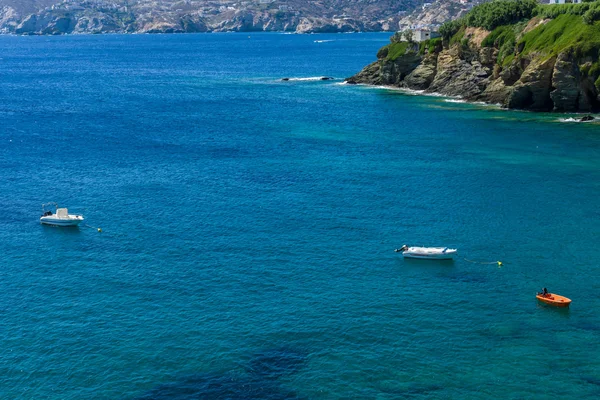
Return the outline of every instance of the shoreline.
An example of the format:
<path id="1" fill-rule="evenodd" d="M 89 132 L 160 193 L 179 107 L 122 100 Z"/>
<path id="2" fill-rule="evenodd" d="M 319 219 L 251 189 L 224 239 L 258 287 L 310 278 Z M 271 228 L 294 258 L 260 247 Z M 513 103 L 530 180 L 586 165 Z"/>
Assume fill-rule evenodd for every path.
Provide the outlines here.
<path id="1" fill-rule="evenodd" d="M 346 80 L 335 84 L 342 85 L 354 86 L 372 89 L 387 90 L 394 92 L 398 92 L 406 95 L 439 98 L 443 99 L 445 103 L 456 104 L 465 104 L 490 108 L 501 111 L 521 112 L 539 115 L 552 115 L 561 116 L 558 121 L 564 123 L 600 123 L 600 113 L 571 112 L 540 111 L 516 109 L 504 107 L 499 103 L 492 103 L 481 101 L 474 101 L 468 100 L 461 96 L 453 96 L 435 92 L 427 92 L 427 90 L 417 90 L 408 88 L 404 88 L 390 85 L 374 85 L 366 83 L 350 83 Z M 584 117 L 589 116 L 594 119 L 585 121 L 577 120 L 575 116 L 579 116 Z"/>
<path id="2" fill-rule="evenodd" d="M 342 31 L 332 32 L 308 32 L 286 31 L 276 30 L 270 31 L 259 30 L 261 31 L 250 30 L 246 31 L 226 30 L 209 30 L 211 31 L 197 32 L 143 32 L 139 31 L 131 32 L 111 32 L 77 32 L 50 34 L 25 33 L 21 34 L 12 32 L 0 33 L 0 37 L 37 37 L 70 36 L 87 36 L 110 35 L 182 35 L 205 34 L 241 34 L 245 35 L 250 34 L 272 34 L 295 35 L 323 35 L 346 34 L 393 34 L 395 31 L 352 31 L 346 32 Z"/>

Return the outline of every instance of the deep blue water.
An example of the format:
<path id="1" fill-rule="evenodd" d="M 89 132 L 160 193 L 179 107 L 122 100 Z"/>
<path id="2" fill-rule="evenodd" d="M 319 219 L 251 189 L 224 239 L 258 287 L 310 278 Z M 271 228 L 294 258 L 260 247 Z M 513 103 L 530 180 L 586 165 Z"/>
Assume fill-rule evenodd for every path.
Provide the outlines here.
<path id="1" fill-rule="evenodd" d="M 564 115 L 515 112 L 386 90 L 318 81 L 279 81 L 281 77 L 349 76 L 374 59 L 377 49 L 388 41 L 388 34 L 336 35 L 210 34 L 203 35 L 141 36 L 0 37 L 0 257 L 0 399 L 248 399 L 551 398 L 592 398 L 600 396 L 600 210 L 600 126 L 562 123 Z M 39 225 L 40 204 L 52 200 L 86 216 L 86 225 L 75 229 L 46 227 Z M 408 261 L 392 251 L 403 244 L 456 246 L 461 256 L 453 262 Z M 574 301 L 569 311 L 539 305 L 533 294 L 543 286 Z M 463 258 L 482 262 L 503 261 L 503 265 L 471 263 Z"/>

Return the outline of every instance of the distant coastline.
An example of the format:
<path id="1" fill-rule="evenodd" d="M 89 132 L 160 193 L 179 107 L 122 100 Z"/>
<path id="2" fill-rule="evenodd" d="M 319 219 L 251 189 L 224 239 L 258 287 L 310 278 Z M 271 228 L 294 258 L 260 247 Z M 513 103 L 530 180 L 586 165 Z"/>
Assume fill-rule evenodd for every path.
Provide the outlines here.
<path id="1" fill-rule="evenodd" d="M 196 32 L 168 31 L 166 32 L 137 32 L 117 31 L 95 32 L 75 32 L 48 34 L 2 32 L 0 36 L 27 37 L 69 36 L 82 36 L 105 35 L 176 35 L 199 34 L 239 34 L 243 35 L 252 34 L 274 34 L 297 35 L 310 35 L 333 34 L 362 34 L 366 33 L 381 34 L 391 34 L 392 32 L 383 30 L 375 31 L 343 31 L 321 32 L 307 32 L 285 31 L 279 31 L 275 30 L 271 31 L 245 31 L 223 30 L 206 30 L 208 31 Z"/>
<path id="2" fill-rule="evenodd" d="M 397 31 L 402 17 L 419 6 L 420 2 L 416 0 L 397 1 L 385 0 L 357 5 L 353 0 L 337 0 L 331 3 L 296 0 L 277 1 L 271 0 L 234 1 L 230 0 L 217 1 L 205 0 L 165 0 L 158 2 L 151 0 L 22 0 L 0 0 L 0 34 L 39 35 L 122 33 L 188 33 L 211 32 L 258 32 L 331 33 Z"/>

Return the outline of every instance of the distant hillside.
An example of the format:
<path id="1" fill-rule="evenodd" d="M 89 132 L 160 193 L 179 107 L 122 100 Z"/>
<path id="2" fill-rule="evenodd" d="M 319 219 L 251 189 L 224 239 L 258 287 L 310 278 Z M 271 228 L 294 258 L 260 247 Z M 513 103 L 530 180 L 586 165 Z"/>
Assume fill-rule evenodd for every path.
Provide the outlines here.
<path id="1" fill-rule="evenodd" d="M 430 0 L 425 2 L 410 13 L 400 19 L 400 28 L 428 25 L 440 25 L 448 21 L 459 18 L 465 15 L 470 9 L 479 4 L 490 0 Z"/>
<path id="2" fill-rule="evenodd" d="M 423 3 L 418 0 L 322 0 L 318 1 L 296 0 L 134 0 L 0 0 L 0 33 L 7 33 L 43 35 L 48 34 L 124 32 L 155 33 L 225 31 L 285 31 L 302 33 L 323 32 L 396 31 L 403 16 Z"/>
<path id="3" fill-rule="evenodd" d="M 20 13 L 28 13 L 35 12 L 42 8 L 44 8 L 60 2 L 56 0 L 0 0 L 0 8 L 7 6 L 12 8 Z"/>

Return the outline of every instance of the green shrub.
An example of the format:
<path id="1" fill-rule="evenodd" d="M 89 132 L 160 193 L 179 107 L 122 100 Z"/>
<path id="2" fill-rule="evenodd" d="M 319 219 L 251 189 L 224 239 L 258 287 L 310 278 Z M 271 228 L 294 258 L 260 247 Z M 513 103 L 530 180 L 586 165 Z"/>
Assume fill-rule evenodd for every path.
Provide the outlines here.
<path id="1" fill-rule="evenodd" d="M 450 21 L 441 25 L 439 32 L 444 40 L 449 41 L 459 30 L 465 26 L 462 18 L 457 20 Z"/>
<path id="2" fill-rule="evenodd" d="M 461 42 L 463 40 L 466 28 L 467 27 L 463 26 L 450 38 L 449 42 L 449 46 L 452 46 L 453 44 Z"/>
<path id="3" fill-rule="evenodd" d="M 519 42 L 519 46 L 523 48 L 521 54 L 525 55 L 533 52 L 537 52 L 545 54 L 549 56 L 555 55 L 568 48 L 572 48 L 577 57 L 587 56 L 598 57 L 598 49 L 600 49 L 600 24 L 588 25 L 584 23 L 582 17 L 575 15 L 563 14 L 525 34 Z"/>
<path id="4" fill-rule="evenodd" d="M 465 17 L 465 22 L 467 26 L 476 27 L 481 27 L 487 30 L 491 31 L 500 26 L 515 23 L 525 19 L 529 19 L 534 15 L 533 13 L 538 5 L 537 0 L 498 0 L 487 3 L 484 3 L 472 9 Z"/>
<path id="5" fill-rule="evenodd" d="M 587 76 L 589 76 L 593 77 L 598 76 L 600 77 L 600 62 L 596 62 L 594 63 L 593 63 L 587 72 Z"/>
<path id="6" fill-rule="evenodd" d="M 462 27 L 480 27 L 485 29 L 491 31 L 500 26 L 512 24 L 532 18 L 538 4 L 536 0 L 498 0 L 481 4 L 475 7 L 463 18 L 445 23 L 441 26 L 439 31 L 443 39 L 450 42 Z"/>
<path id="7" fill-rule="evenodd" d="M 526 22 L 511 25 L 507 25 L 496 27 L 482 42 L 482 47 L 496 47 L 499 51 L 497 59 L 498 64 L 504 65 L 504 58 L 514 55 L 518 35 L 521 33 L 526 25 Z"/>
<path id="8" fill-rule="evenodd" d="M 560 15 L 583 15 L 590 7 L 590 3 L 583 3 L 581 4 L 560 4 L 538 5 L 534 11 L 534 14 L 543 18 L 548 18 L 552 19 L 556 18 Z"/>
<path id="9" fill-rule="evenodd" d="M 393 43 L 389 45 L 388 46 L 388 53 L 386 59 L 389 60 L 393 61 L 395 60 L 406 53 L 409 46 L 409 42 L 400 42 L 396 43 Z"/>
<path id="10" fill-rule="evenodd" d="M 582 17 L 585 24 L 591 25 L 596 21 L 600 20 L 600 9 L 594 8 L 596 9 L 590 9 L 584 13 Z"/>
<path id="11" fill-rule="evenodd" d="M 390 42 L 393 43 L 398 43 L 402 41 L 402 32 L 395 32 L 393 36 L 390 37 Z"/>
<path id="12" fill-rule="evenodd" d="M 430 54 L 436 51 L 437 51 L 441 50 L 442 44 L 442 38 L 435 38 L 429 40 L 428 51 Z"/>
<path id="13" fill-rule="evenodd" d="M 510 54 L 503 59 L 501 63 L 502 67 L 506 67 L 506 66 L 510 65 L 513 60 L 515 56 L 514 54 Z"/>
<path id="14" fill-rule="evenodd" d="M 442 44 L 442 38 L 435 38 L 433 39 L 429 39 L 419 43 L 419 54 L 423 56 L 426 52 L 429 54 L 431 54 L 437 51 L 441 50 Z"/>
<path id="15" fill-rule="evenodd" d="M 515 35 L 514 32 L 513 27 L 508 25 L 504 25 L 496 28 L 482 41 L 482 47 L 500 47 L 503 43 L 509 39 L 515 39 Z"/>

